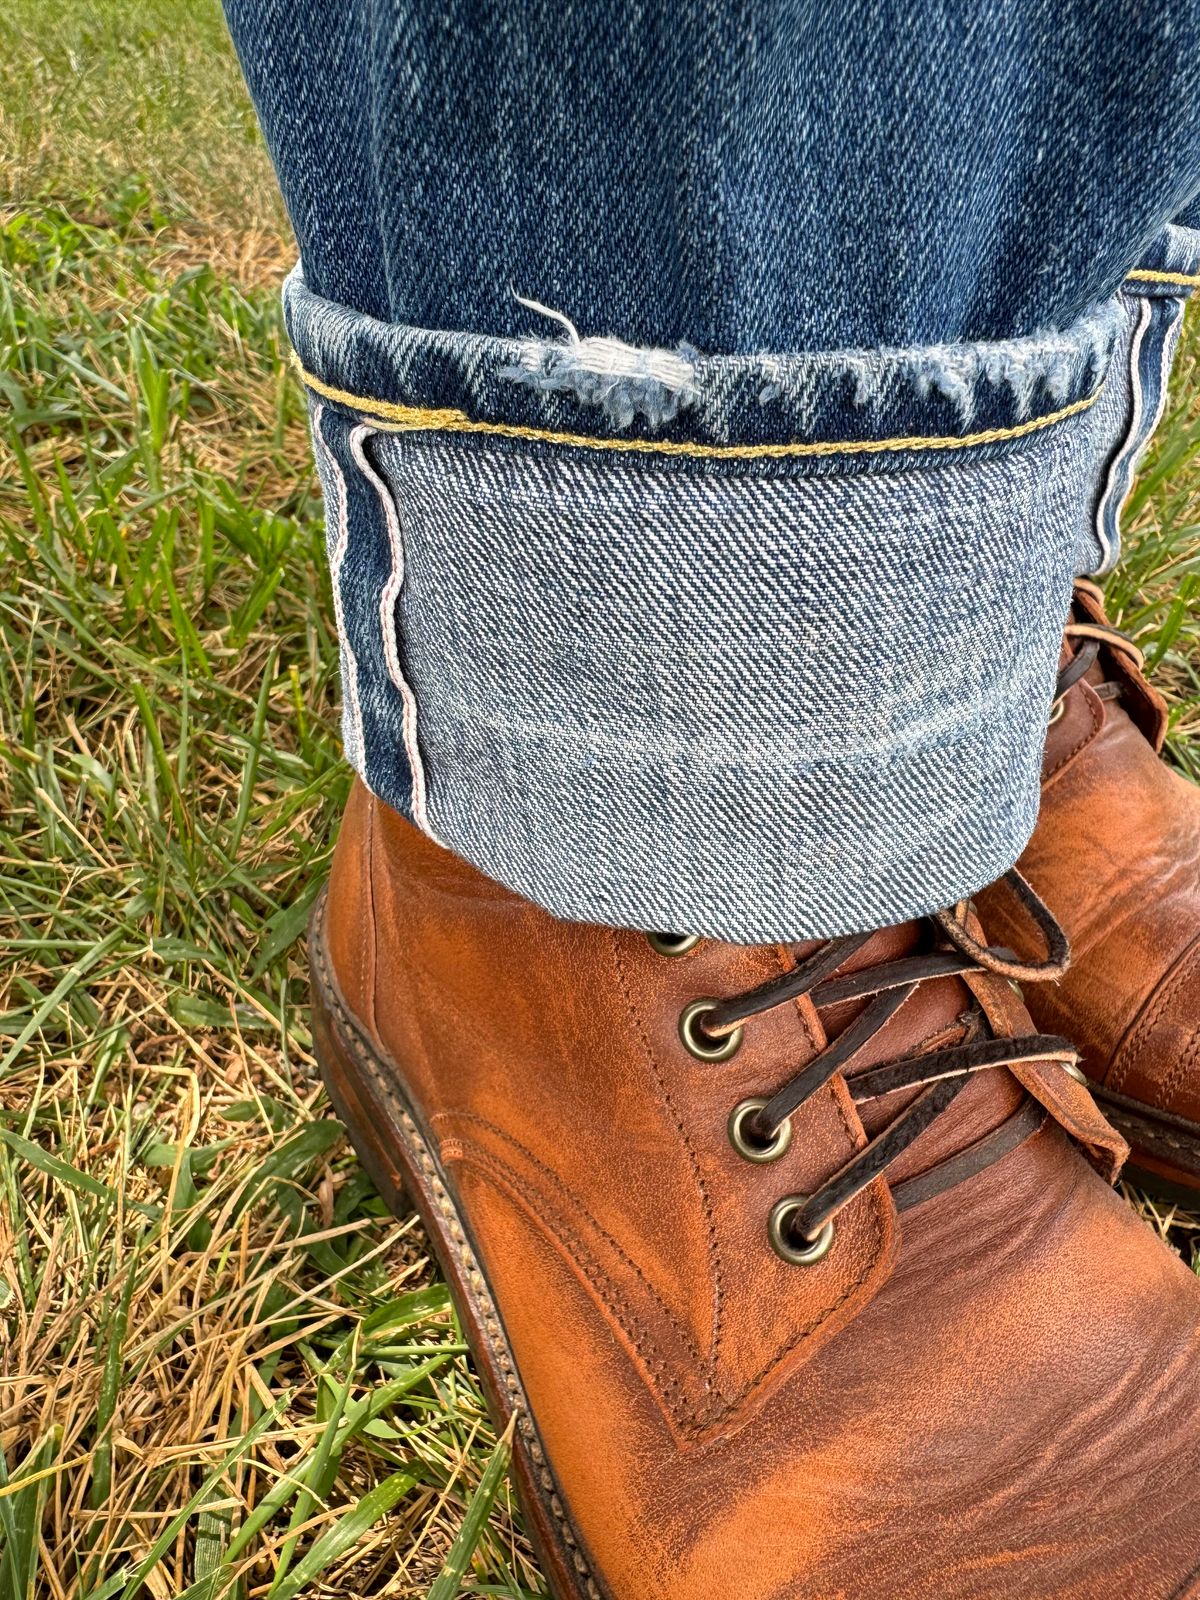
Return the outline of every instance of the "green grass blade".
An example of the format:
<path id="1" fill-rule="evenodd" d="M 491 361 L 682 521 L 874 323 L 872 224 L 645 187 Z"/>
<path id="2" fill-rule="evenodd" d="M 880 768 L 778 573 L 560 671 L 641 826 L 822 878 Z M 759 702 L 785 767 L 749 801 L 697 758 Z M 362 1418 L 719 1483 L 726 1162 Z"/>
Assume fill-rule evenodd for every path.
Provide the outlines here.
<path id="1" fill-rule="evenodd" d="M 304 1593 L 306 1587 L 357 1544 L 364 1535 L 408 1493 L 421 1482 L 420 1472 L 401 1470 L 392 1474 L 358 1500 L 354 1507 L 325 1532 L 302 1560 L 298 1563 L 282 1586 L 273 1592 L 271 1600 L 293 1600 Z"/>
<path id="2" fill-rule="evenodd" d="M 463 1523 L 447 1557 L 443 1570 L 430 1589 L 428 1600 L 456 1600 L 463 1579 L 491 1513 L 496 1496 L 506 1476 L 511 1456 L 511 1442 L 515 1417 L 505 1434 L 495 1445 L 469 1505 Z"/>
<path id="3" fill-rule="evenodd" d="M 214 1488 L 237 1461 L 244 1457 L 267 1429 L 275 1423 L 291 1402 L 291 1393 L 286 1391 L 238 1441 L 217 1467 L 208 1473 L 200 1487 L 172 1519 L 129 1578 L 121 1592 L 121 1600 L 133 1600 L 150 1572 L 155 1568 L 199 1506 L 209 1499 Z"/>

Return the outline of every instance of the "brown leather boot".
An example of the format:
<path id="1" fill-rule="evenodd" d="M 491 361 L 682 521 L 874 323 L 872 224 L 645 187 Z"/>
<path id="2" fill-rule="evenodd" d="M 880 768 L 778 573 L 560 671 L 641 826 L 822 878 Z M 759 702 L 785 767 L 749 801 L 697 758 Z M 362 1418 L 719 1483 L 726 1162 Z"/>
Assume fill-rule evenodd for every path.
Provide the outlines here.
<path id="1" fill-rule="evenodd" d="M 1124 1148 L 1075 1076 L 1065 1041 L 1037 1036 L 976 925 L 954 916 L 815 946 L 746 947 L 558 922 L 447 853 L 358 788 L 352 799 L 311 941 L 317 1044 L 332 1095 L 381 1191 L 398 1207 L 403 1189 L 418 1206 L 454 1293 L 500 1426 L 517 1416 L 515 1471 L 531 1531 L 556 1600 L 1051 1600 L 1183 1600 L 1200 1594 L 1200 1284 L 1108 1187 Z"/>
<path id="2" fill-rule="evenodd" d="M 1061 981 L 1029 987 L 1026 1002 L 1039 1026 L 1068 1034 L 1081 1051 L 1081 1061 L 1107 1114 L 1133 1146 L 1133 1174 L 1154 1187 L 1194 1197 L 1200 1186 L 1200 791 L 1158 757 L 1167 724 L 1165 703 L 1142 675 L 1140 652 L 1106 620 L 1099 589 L 1081 581 L 1066 636 L 1043 768 L 1042 806 L 1036 833 L 1018 865 L 1069 935 L 1073 963 Z M 1005 881 L 978 898 L 992 938 L 1020 937 L 1021 908 Z"/>

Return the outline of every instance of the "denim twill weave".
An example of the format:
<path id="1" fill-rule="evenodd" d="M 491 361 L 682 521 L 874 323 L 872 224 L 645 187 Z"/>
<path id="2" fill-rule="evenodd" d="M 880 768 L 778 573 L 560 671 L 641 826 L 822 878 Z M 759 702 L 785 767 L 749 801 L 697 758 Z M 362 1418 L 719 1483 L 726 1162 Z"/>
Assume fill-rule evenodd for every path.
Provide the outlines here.
<path id="1" fill-rule="evenodd" d="M 874 456 L 868 472 L 825 458 L 764 472 L 697 470 L 694 464 L 416 428 L 393 433 L 326 399 L 313 404 L 343 621 L 347 747 L 371 789 L 498 880 L 566 917 L 694 932 L 747 941 L 833 935 L 886 923 L 957 900 L 1011 866 L 1035 824 L 1042 740 L 1073 576 L 1095 568 L 1116 543 L 1115 511 L 1103 484 L 1145 441 L 1144 418 L 1158 413 L 1165 347 L 1148 355 L 1143 310 L 1179 306 L 1180 286 L 1142 283 L 1113 303 L 1118 339 L 1094 403 L 1056 423 L 1003 442 L 947 452 L 908 450 Z M 395 583 L 397 535 L 402 542 L 403 583 Z"/>
<path id="2" fill-rule="evenodd" d="M 1200 279 L 1200 18 L 1191 0 L 1111 7 L 1061 0 L 977 0 L 971 5 L 685 0 L 532 0 L 516 8 L 461 0 L 224 0 L 303 258 L 284 295 L 289 331 L 311 392 L 341 635 L 347 754 L 377 794 L 489 873 L 564 915 L 753 939 L 842 933 L 919 913 L 982 885 L 1016 858 L 1034 821 L 1039 755 L 1071 577 L 1116 560 L 1120 505 L 1161 408 L 1185 298 Z"/>
<path id="3" fill-rule="evenodd" d="M 225 0 L 226 12 L 282 185 L 310 287 L 323 298 L 397 325 L 520 338 L 530 319 L 511 291 L 561 310 L 584 335 L 611 335 L 635 345 L 736 353 L 930 346 L 1063 328 L 1109 295 L 1170 221 L 1200 219 L 1200 17 L 1192 0 L 1102 6 L 1094 0 L 675 0 L 522 0 L 520 6 L 441 0 Z"/>

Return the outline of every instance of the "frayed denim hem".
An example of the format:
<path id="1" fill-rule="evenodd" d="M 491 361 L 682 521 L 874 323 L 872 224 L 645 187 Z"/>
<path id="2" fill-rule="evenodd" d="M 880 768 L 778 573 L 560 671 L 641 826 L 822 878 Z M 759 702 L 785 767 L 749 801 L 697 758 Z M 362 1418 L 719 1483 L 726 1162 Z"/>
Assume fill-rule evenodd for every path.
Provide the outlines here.
<path id="1" fill-rule="evenodd" d="M 755 941 L 835 936 L 901 920 L 969 895 L 1013 864 L 1036 821 L 1041 753 L 1073 577 L 1115 560 L 1119 505 L 1162 404 L 1197 235 L 1183 235 L 1074 332 L 1056 368 L 1046 342 L 1036 384 L 1016 383 L 1001 354 L 959 359 L 960 392 L 922 392 L 913 353 L 873 352 L 894 425 L 934 406 L 951 431 L 893 434 L 849 427 L 877 402 L 855 400 L 845 356 L 784 357 L 780 395 L 716 408 L 706 360 L 685 349 L 632 355 L 554 340 L 551 347 L 387 328 L 318 302 L 293 278 L 288 313 L 310 388 L 342 650 L 346 752 L 373 792 L 486 873 L 563 917 Z M 838 433 L 766 437 L 731 428 L 737 414 L 796 419 L 812 407 Z M 604 383 L 627 378 L 619 404 Z"/>
<path id="2" fill-rule="evenodd" d="M 776 459 L 848 449 L 877 453 L 891 447 L 964 447 L 1020 435 L 1094 401 L 1124 323 L 1117 300 L 1094 307 L 1064 331 L 1047 330 L 1008 340 L 889 349 L 703 356 L 684 343 L 673 349 L 635 348 L 604 336 L 581 337 L 566 317 L 531 303 L 531 321 L 555 319 L 562 329 L 541 338 L 506 339 L 385 324 L 313 295 L 297 267 L 284 286 L 285 309 L 290 335 L 309 389 L 395 429 L 473 432 L 663 455 L 686 453 L 697 459 L 750 459 L 756 449 Z"/>

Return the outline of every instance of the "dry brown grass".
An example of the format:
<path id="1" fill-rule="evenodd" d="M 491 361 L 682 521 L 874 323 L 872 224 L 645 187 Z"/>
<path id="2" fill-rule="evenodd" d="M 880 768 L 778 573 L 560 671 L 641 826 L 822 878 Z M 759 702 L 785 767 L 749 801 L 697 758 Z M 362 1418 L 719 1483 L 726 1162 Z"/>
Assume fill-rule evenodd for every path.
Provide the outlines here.
<path id="1" fill-rule="evenodd" d="M 324 871 L 346 780 L 336 737 L 336 654 L 322 560 L 323 537 L 299 399 L 287 371 L 275 293 L 291 254 L 267 165 L 212 1 L 152 0 L 136 14 L 116 0 L 73 0 L 52 23 L 35 0 L 14 0 L 0 21 L 0 143 L 15 190 L 0 218 L 0 849 L 0 1480 L 0 1600 L 286 1599 L 298 1579 L 303 1597 L 426 1596 L 442 1571 L 469 1509 L 489 1511 L 484 1473 L 495 1446 L 456 1326 L 414 1223 L 389 1218 L 327 1115 L 315 1078 L 305 1007 L 304 916 Z M 1200 417 L 1192 343 L 1181 366 L 1176 408 L 1139 490 L 1130 558 L 1111 587 L 1115 607 L 1157 655 L 1156 675 L 1176 700 L 1171 755 L 1200 777 Z M 540 1590 L 503 1487 L 479 1536 L 469 1528 L 467 1586 L 515 1598 Z M 1142 1202 L 1152 1223 L 1191 1255 L 1198 1221 Z"/>

